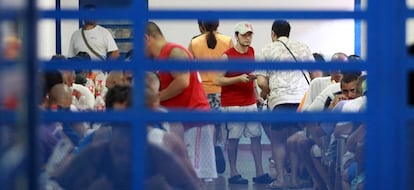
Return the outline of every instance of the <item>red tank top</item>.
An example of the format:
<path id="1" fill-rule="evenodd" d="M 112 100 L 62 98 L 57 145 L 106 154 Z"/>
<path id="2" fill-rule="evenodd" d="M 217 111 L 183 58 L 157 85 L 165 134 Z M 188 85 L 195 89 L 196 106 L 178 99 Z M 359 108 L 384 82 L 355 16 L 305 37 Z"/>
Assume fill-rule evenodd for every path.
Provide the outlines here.
<path id="1" fill-rule="evenodd" d="M 210 106 L 209 104 L 199 77 L 198 72 L 190 72 L 190 82 L 188 87 L 180 94 L 170 99 L 161 102 L 161 105 L 170 108 L 181 108 L 203 110 L 210 110 Z M 167 43 L 162 49 L 157 59 L 168 59 L 171 52 L 173 48 L 179 48 L 185 51 L 192 60 L 192 55 L 187 49 L 180 45 L 171 43 Z M 170 72 L 159 72 L 160 81 L 160 85 L 161 90 L 167 88 L 174 79 Z"/>
<path id="2" fill-rule="evenodd" d="M 254 88 L 254 80 L 246 83 L 241 82 L 226 86 L 222 86 L 221 98 L 221 102 L 222 106 L 244 106 L 251 105 L 256 103 L 256 98 Z M 247 53 L 239 53 L 234 47 L 226 51 L 225 53 L 228 57 L 229 60 L 243 59 L 254 60 L 254 49 L 249 46 Z M 231 77 L 240 75 L 245 73 L 247 74 L 251 74 L 251 71 L 243 72 L 232 72 L 230 71 L 225 74 L 225 77 Z"/>

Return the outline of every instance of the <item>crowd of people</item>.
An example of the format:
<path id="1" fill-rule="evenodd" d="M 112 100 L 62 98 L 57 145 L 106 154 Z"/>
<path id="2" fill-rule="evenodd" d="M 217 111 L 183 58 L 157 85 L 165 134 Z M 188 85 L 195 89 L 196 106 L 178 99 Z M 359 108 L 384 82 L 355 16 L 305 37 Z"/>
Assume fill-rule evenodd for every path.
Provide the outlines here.
<path id="1" fill-rule="evenodd" d="M 349 189 L 363 189 L 364 179 L 364 153 L 365 123 L 349 121 L 345 118 L 340 122 L 276 122 L 272 123 L 231 121 L 224 123 L 213 123 L 199 122 L 187 123 L 156 121 L 147 124 L 145 183 L 146 189 L 203 189 L 206 182 L 213 181 L 229 166 L 228 184 L 267 184 L 268 189 L 301 188 L 307 187 L 320 190 Z M 185 109 L 196 111 L 239 112 L 258 112 L 264 104 L 267 111 L 275 112 L 363 112 L 367 101 L 366 72 L 332 71 L 326 74 L 318 70 L 261 70 L 235 71 L 149 71 L 145 73 L 145 107 L 152 111 L 163 112 Z M 116 122 L 102 123 L 86 122 L 58 122 L 41 124 L 39 128 L 39 144 L 41 173 L 40 182 L 42 189 L 132 189 L 132 131 L 130 123 Z M 145 32 L 145 53 L 148 59 L 163 60 L 205 60 L 226 61 L 279 62 L 286 63 L 324 61 L 320 54 L 313 54 L 306 44 L 290 38 L 290 23 L 285 20 L 275 20 L 270 28 L 271 41 L 258 52 L 251 45 L 254 34 L 254 25 L 245 21 L 237 23 L 232 37 L 218 32 L 219 20 L 199 20 L 200 35 L 191 39 L 188 47 L 168 41 L 155 21 L 146 23 Z M 65 70 L 42 72 L 42 98 L 38 105 L 40 110 L 65 112 L 123 110 L 130 108 L 133 100 L 133 83 L 135 79 L 131 71 L 93 71 Z M 96 61 L 121 59 L 119 50 L 110 32 L 92 20 L 87 20 L 81 29 L 74 32 L 70 41 L 69 55 L 65 56 L 53 56 L 52 61 Z M 249 138 L 256 173 L 251 180 L 243 177 L 237 166 L 239 143 L 243 136 Z M 275 171 L 267 171 L 262 162 L 262 131 L 270 139 L 271 155 L 270 160 L 274 165 Z M 361 62 L 361 57 L 338 52 L 331 57 L 330 61 L 348 63 Z M 131 50 L 125 60 L 134 62 Z M 86 6 L 87 10 L 93 10 L 94 6 Z"/>

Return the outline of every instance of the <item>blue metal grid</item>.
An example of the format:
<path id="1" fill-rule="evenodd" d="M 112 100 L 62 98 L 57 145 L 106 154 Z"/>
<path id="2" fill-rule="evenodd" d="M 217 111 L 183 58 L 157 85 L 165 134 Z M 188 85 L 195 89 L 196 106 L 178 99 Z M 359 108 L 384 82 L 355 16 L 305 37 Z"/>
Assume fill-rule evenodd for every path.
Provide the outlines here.
<path id="1" fill-rule="evenodd" d="M 275 69 L 314 68 L 314 66 L 325 70 L 333 68 L 350 69 L 364 69 L 368 71 L 369 91 L 368 109 L 366 113 L 354 114 L 347 116 L 360 121 L 367 121 L 368 125 L 367 152 L 367 189 L 407 189 L 405 163 L 406 156 L 404 135 L 407 119 L 413 117 L 414 113 L 413 109 L 407 107 L 406 98 L 406 91 L 407 69 L 412 69 L 413 59 L 406 56 L 405 52 L 405 20 L 408 16 L 413 17 L 414 11 L 406 9 L 404 1 L 395 1 L 377 0 L 368 2 L 368 9 L 364 12 L 332 11 L 276 11 L 270 10 L 264 11 L 238 10 L 202 11 L 180 10 L 158 10 L 148 11 L 148 1 L 134 1 L 130 9 L 98 10 L 92 14 L 74 11 L 42 11 L 36 12 L 34 1 L 29 1 L 27 20 L 28 30 L 35 31 L 35 24 L 38 18 L 52 18 L 61 19 L 73 18 L 79 19 L 92 16 L 101 19 L 128 19 L 134 22 L 134 36 L 142 36 L 146 21 L 150 19 L 184 19 L 207 18 L 234 19 L 271 19 L 276 18 L 299 19 L 334 19 L 343 18 L 362 19 L 366 21 L 368 26 L 367 65 L 330 65 L 314 64 L 310 65 L 302 64 L 291 64 L 287 67 L 281 64 L 270 64 L 250 65 L 246 64 L 245 68 Z M 220 114 L 216 113 L 206 114 L 187 112 L 174 112 L 167 114 L 153 113 L 145 109 L 143 105 L 144 96 L 142 91 L 134 91 L 134 104 L 131 110 L 123 112 L 65 114 L 51 113 L 41 118 L 45 120 L 101 120 L 105 117 L 109 120 L 127 120 L 134 124 L 134 149 L 134 189 L 144 189 L 143 183 L 144 175 L 144 155 L 145 133 L 144 122 L 151 120 L 175 120 L 183 118 L 189 120 L 209 120 L 213 118 L 223 122 L 229 118 L 240 120 L 281 121 L 286 120 L 297 120 L 299 115 L 288 113 L 272 114 L 272 118 L 266 113 L 244 115 L 246 114 Z M 68 66 L 64 65 L 44 63 L 40 66 L 44 69 L 53 69 L 59 66 L 63 68 L 94 68 L 99 67 L 105 69 L 116 68 L 133 70 L 137 79 L 144 78 L 144 71 L 148 70 L 189 69 L 228 68 L 230 64 L 224 66 L 220 64 L 158 64 L 145 58 L 143 48 L 143 38 L 133 38 L 136 60 L 142 60 L 133 64 L 123 64 L 105 63 L 92 65 L 80 63 Z M 300 120 L 340 120 L 344 115 L 336 114 L 304 114 L 300 116 Z M 35 99 L 29 98 L 28 107 L 28 122 L 37 122 L 37 112 Z M 28 61 L 28 84 L 35 84 L 35 75 L 33 71 L 37 70 L 35 61 Z M 35 49 L 36 43 L 34 33 L 27 34 L 28 38 L 27 46 Z M 0 13 L 1 19 L 14 18 L 15 14 L 11 12 Z M 36 60 L 35 51 L 25 53 L 28 59 Z M 144 89 L 143 81 L 134 83 L 134 89 Z M 30 151 L 35 154 L 33 146 Z"/>

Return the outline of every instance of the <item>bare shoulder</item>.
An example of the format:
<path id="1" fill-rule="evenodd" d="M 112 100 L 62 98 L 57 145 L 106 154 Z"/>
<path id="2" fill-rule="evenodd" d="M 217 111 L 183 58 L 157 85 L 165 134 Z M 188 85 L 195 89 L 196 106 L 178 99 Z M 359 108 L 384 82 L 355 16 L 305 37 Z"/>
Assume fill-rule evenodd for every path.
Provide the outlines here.
<path id="1" fill-rule="evenodd" d="M 172 49 L 170 54 L 169 57 L 169 58 L 180 59 L 189 59 L 189 57 L 185 50 L 181 48 L 176 47 Z"/>

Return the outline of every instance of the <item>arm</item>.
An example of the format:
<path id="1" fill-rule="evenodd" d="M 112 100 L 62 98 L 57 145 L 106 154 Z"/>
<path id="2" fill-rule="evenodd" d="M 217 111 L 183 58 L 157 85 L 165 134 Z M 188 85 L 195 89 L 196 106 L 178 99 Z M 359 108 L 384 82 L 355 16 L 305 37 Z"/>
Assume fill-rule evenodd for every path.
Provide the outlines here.
<path id="1" fill-rule="evenodd" d="M 190 53 L 194 55 L 194 53 L 192 49 L 192 40 L 191 40 L 187 49 L 188 49 Z"/>
<path id="2" fill-rule="evenodd" d="M 111 60 L 115 60 L 119 58 L 120 56 L 120 51 L 118 50 L 113 51 L 109 52 L 109 59 Z"/>
<path id="3" fill-rule="evenodd" d="M 365 126 L 364 124 L 361 124 L 349 137 L 346 144 L 346 148 L 351 152 L 355 152 L 356 145 L 359 143 L 361 143 L 365 140 L 364 139 L 366 133 Z"/>
<path id="4" fill-rule="evenodd" d="M 181 93 L 189 86 L 190 82 L 190 72 L 171 72 L 172 75 L 174 79 L 173 80 L 167 88 L 163 89 L 160 93 L 160 101 L 164 101 L 172 98 L 180 94 Z M 189 59 L 189 57 L 185 51 L 179 48 L 173 48 L 169 56 L 170 59 Z"/>
<path id="5" fill-rule="evenodd" d="M 263 99 L 267 99 L 267 95 L 270 93 L 270 89 L 268 83 L 268 78 L 262 75 L 257 75 L 257 83 L 260 89 L 261 89 L 261 93 L 260 95 Z"/>
<path id="6" fill-rule="evenodd" d="M 310 71 L 309 73 L 311 80 L 316 79 L 314 78 L 322 77 L 323 76 L 323 72 L 319 70 L 313 70 L 315 71 Z"/>
<path id="7" fill-rule="evenodd" d="M 172 72 L 173 80 L 168 87 L 160 91 L 160 101 L 164 101 L 172 98 L 180 94 L 181 93 L 189 86 L 190 82 L 190 73 L 188 72 Z"/>
<path id="8" fill-rule="evenodd" d="M 232 77 L 225 77 L 225 73 L 223 72 L 218 72 L 216 76 L 215 81 L 214 81 L 216 85 L 223 86 L 231 85 L 237 83 L 241 82 L 245 83 L 250 81 L 255 79 L 253 79 L 249 78 L 249 75 L 248 75 L 244 73 L 244 74 Z"/>

